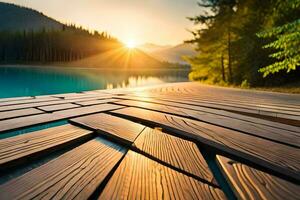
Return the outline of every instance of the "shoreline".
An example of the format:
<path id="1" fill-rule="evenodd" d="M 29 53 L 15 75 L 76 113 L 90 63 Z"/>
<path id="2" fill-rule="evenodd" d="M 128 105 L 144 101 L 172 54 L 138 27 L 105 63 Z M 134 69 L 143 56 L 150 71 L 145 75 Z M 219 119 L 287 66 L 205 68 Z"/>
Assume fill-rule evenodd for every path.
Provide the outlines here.
<path id="1" fill-rule="evenodd" d="M 18 68 L 22 67 L 27 68 L 25 67 L 36 68 L 55 68 L 82 69 L 102 70 L 105 71 L 151 71 L 175 71 L 173 70 L 179 71 L 183 71 L 187 72 L 191 70 L 187 68 L 174 67 L 170 67 L 162 68 L 157 67 L 143 68 L 144 69 L 138 68 L 129 68 L 121 67 L 123 68 L 114 69 L 107 67 L 79 67 L 61 64 L 62 63 L 44 64 L 31 64 L 27 63 L 29 64 L 0 64 L 0 67 L 5 67 Z"/>

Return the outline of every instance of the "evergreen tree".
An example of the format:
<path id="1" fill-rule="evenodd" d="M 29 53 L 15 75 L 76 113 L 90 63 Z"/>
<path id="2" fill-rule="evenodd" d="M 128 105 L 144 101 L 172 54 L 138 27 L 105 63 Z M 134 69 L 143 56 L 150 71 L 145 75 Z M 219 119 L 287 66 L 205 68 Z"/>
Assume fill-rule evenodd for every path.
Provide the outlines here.
<path id="1" fill-rule="evenodd" d="M 300 66 L 300 20 L 299 18 L 294 21 L 259 33 L 258 32 L 258 37 L 265 38 L 276 38 L 276 40 L 262 47 L 265 48 L 269 48 L 277 50 L 277 52 L 270 54 L 270 57 L 276 59 L 276 62 L 269 65 L 258 70 L 262 72 L 264 77 L 268 76 L 269 74 L 273 74 L 278 72 L 282 70 L 288 72 L 292 70 L 296 70 L 296 68 Z M 280 4 L 285 8 L 289 8 L 292 10 L 296 10 L 300 11 L 300 0 L 294 1 L 287 1 Z"/>

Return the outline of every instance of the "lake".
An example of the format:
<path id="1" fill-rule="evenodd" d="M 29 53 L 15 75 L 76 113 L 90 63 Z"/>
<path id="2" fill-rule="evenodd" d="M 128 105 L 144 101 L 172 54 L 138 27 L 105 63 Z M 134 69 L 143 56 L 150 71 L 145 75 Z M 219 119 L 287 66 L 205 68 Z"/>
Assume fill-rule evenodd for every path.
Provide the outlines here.
<path id="1" fill-rule="evenodd" d="M 188 71 L 184 70 L 159 70 L 127 71 L 107 70 L 84 68 L 56 67 L 34 66 L 0 66 L 0 98 L 23 96 L 29 96 L 53 94 L 75 92 L 90 90 L 119 88 L 143 86 L 172 82 L 177 82 L 188 81 Z"/>

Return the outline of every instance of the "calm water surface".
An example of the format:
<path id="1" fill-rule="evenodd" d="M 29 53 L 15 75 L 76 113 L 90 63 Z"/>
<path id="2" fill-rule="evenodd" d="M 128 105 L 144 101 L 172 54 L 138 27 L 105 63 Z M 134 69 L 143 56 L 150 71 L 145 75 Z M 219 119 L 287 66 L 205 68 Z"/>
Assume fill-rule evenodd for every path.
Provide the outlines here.
<path id="1" fill-rule="evenodd" d="M 169 82 L 178 82 L 187 81 L 188 72 L 181 70 L 163 70 L 141 71 L 114 71 L 94 69 L 80 68 L 48 67 L 43 66 L 39 67 L 33 66 L 0 66 L 0 98 L 23 96 L 28 96 L 52 94 L 84 91 L 89 90 L 114 88 L 125 87 L 133 87 L 151 85 Z"/>

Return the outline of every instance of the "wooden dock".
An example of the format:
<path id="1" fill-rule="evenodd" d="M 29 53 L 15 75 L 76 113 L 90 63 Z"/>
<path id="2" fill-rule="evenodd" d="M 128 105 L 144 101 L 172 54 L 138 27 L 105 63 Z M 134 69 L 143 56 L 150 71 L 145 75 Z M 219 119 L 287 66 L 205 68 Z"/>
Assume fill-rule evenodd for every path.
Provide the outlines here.
<path id="1" fill-rule="evenodd" d="M 0 141 L 0 199 L 145 199 L 300 199 L 300 95 L 281 94 L 214 87 L 193 83 L 174 83 L 156 86 L 127 89 L 99 90 L 76 93 L 0 99 Z"/>

